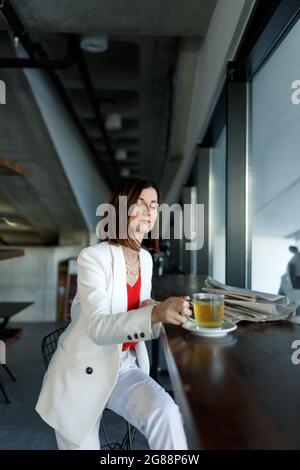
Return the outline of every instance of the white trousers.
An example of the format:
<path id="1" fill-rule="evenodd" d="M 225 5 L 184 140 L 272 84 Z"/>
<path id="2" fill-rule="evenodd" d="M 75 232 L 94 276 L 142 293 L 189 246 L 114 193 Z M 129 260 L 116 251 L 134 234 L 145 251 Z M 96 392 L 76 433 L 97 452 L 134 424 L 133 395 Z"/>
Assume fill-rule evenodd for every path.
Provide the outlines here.
<path id="1" fill-rule="evenodd" d="M 107 402 L 106 407 L 121 416 L 139 430 L 145 437 L 148 441 L 150 449 L 157 450 L 188 450 L 187 443 L 183 425 L 182 415 L 177 405 L 169 394 L 154 380 L 138 367 L 136 360 L 136 354 L 134 350 L 129 349 L 121 352 L 120 368 L 117 382 Z M 58 449 L 61 450 L 100 450 L 99 429 L 102 413 L 95 425 L 89 432 L 79 447 L 68 440 L 57 431 L 55 431 Z"/>

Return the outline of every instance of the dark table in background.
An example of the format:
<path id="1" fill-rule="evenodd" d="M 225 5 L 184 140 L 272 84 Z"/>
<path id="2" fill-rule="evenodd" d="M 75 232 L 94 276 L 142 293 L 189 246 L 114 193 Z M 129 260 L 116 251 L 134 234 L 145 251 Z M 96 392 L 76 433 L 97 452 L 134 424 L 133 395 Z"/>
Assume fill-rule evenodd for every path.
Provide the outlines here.
<path id="1" fill-rule="evenodd" d="M 15 315 L 21 311 L 34 303 L 35 302 L 0 302 L 0 319 L 4 319 L 0 325 L 0 329 L 1 327 L 2 329 L 6 327 L 11 317 Z"/>
<path id="2" fill-rule="evenodd" d="M 22 329 L 18 328 L 12 329 L 13 328 L 7 329 L 6 327 L 11 317 L 30 305 L 34 302 L 0 302 L 0 320 L 2 317 L 2 323 L 0 323 L 0 340 L 5 342 L 7 348 L 11 346 L 14 342 L 21 338 L 22 334 Z M 25 253 L 23 249 L 7 248 L 9 249 L 0 249 L 0 261 L 3 261 L 18 257 L 24 256 Z M 11 402 L 6 392 L 4 385 L 0 378 L 0 389 L 7 404 Z M 16 378 L 12 372 L 8 367 L 7 364 L 2 364 L 2 366 L 7 372 L 10 377 L 16 382 Z"/>
<path id="3" fill-rule="evenodd" d="M 0 249 L 0 261 L 9 259 L 17 257 L 24 256 L 24 250 L 20 249 Z"/>
<path id="4" fill-rule="evenodd" d="M 6 327 L 11 317 L 27 307 L 33 304 L 33 302 L 0 302 L 0 319 L 3 319 L 2 323 L 0 323 L 0 330 Z M 8 260 L 13 258 L 20 257 L 24 256 L 25 253 L 23 249 L 19 249 L 11 248 L 6 249 L 0 248 L 0 261 Z"/>

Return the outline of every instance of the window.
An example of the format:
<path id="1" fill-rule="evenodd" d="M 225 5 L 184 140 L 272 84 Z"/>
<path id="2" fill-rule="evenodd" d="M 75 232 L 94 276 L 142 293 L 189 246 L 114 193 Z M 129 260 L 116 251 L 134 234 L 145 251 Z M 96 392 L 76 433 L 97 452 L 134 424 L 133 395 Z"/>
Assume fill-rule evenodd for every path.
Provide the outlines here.
<path id="1" fill-rule="evenodd" d="M 286 272 L 288 262 L 293 255 L 289 252 L 289 245 L 299 246 L 300 232 L 300 213 L 299 209 L 300 189 L 300 106 L 292 103 L 292 83 L 300 77 L 299 45 L 300 41 L 300 23 L 298 22 L 267 62 L 253 78 L 252 89 L 252 130 L 250 138 L 252 139 L 251 172 L 251 211 L 252 241 L 251 254 L 252 288 L 254 289 L 277 293 L 281 285 L 288 296 L 293 295 L 293 291 L 287 292 L 290 287 L 288 279 L 280 277 Z"/>
<path id="2" fill-rule="evenodd" d="M 209 205 L 210 209 L 209 219 L 210 231 L 210 275 L 221 282 L 225 282 L 225 263 L 226 241 L 225 235 L 226 219 L 226 129 L 224 128 L 211 152 L 210 167 L 210 193 L 209 197 L 210 203 Z"/>

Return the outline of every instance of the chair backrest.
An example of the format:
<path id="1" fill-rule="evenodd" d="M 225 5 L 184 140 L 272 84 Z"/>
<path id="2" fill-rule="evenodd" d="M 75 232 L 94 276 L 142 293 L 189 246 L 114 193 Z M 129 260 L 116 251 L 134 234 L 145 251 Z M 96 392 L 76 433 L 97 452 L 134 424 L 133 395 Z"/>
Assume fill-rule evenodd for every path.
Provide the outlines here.
<path id="1" fill-rule="evenodd" d="M 46 369 L 47 369 L 51 359 L 57 347 L 59 337 L 65 330 L 68 326 L 70 322 L 67 323 L 67 324 L 60 328 L 52 332 L 43 338 L 41 345 L 42 354 L 44 362 Z"/>

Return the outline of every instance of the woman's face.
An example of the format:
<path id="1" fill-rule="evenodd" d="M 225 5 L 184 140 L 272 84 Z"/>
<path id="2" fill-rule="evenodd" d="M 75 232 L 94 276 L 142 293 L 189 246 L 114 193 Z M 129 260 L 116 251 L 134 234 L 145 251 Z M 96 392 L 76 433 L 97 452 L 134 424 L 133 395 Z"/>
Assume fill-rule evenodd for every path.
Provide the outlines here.
<path id="1" fill-rule="evenodd" d="M 151 231 L 157 219 L 159 206 L 158 205 L 158 197 L 157 193 L 155 189 L 150 187 L 143 190 L 140 194 L 136 204 L 131 208 L 129 219 L 129 224 L 131 229 L 140 236 Z"/>

